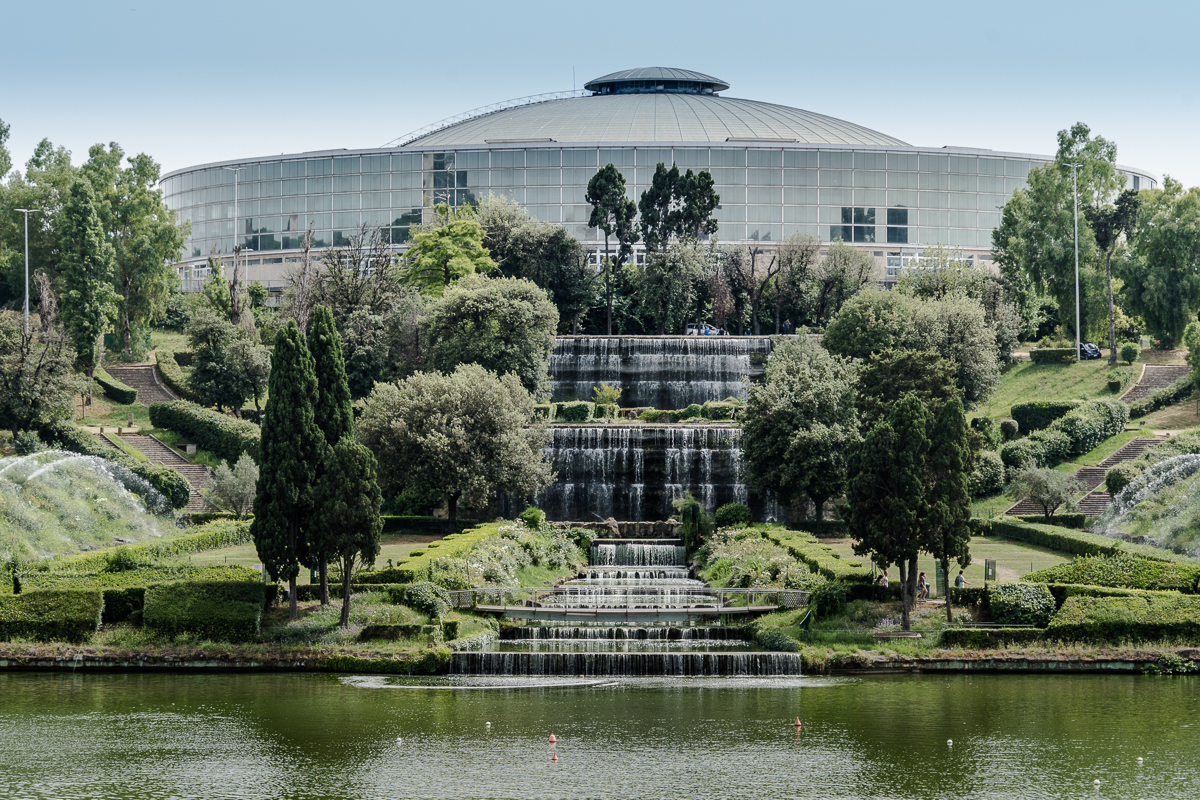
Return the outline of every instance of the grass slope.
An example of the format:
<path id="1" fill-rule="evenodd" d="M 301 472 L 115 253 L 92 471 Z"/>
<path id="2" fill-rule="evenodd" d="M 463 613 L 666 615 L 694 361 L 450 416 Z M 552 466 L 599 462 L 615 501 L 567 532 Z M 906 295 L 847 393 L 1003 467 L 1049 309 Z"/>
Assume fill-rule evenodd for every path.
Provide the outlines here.
<path id="1" fill-rule="evenodd" d="M 997 577 L 999 581 L 1013 581 L 1030 572 L 1064 563 L 1073 560 L 1073 556 L 1044 548 L 988 537 L 973 537 L 970 546 L 972 562 L 965 570 L 965 576 L 970 585 L 982 586 L 985 559 L 994 559 L 997 563 Z M 854 558 L 851 538 L 823 540 L 845 558 Z M 920 557 L 918 569 L 929 575 L 931 586 L 936 573 L 936 564 L 932 558 L 924 554 Z M 899 580 L 899 570 L 894 566 L 889 569 L 889 577 L 893 580 Z M 956 575 L 958 568 L 952 561 L 952 575 Z"/>
<path id="2" fill-rule="evenodd" d="M 977 408 L 974 413 L 983 415 L 995 420 L 1010 418 L 1010 410 L 1013 405 L 1034 400 L 1043 401 L 1058 401 L 1114 397 L 1108 389 L 1106 374 L 1109 368 L 1105 358 L 1076 364 L 1035 364 L 1031 362 L 1021 362 L 1008 369 L 1001 377 L 1000 383 L 987 403 Z"/>

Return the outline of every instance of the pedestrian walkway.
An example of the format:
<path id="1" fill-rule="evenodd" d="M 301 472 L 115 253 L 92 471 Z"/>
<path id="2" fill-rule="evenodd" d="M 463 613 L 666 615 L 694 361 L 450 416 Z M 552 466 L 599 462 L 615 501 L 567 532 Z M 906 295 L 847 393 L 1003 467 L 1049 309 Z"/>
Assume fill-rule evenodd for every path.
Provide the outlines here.
<path id="1" fill-rule="evenodd" d="M 174 470 L 185 478 L 191 486 L 191 496 L 188 504 L 182 511 L 189 512 L 204 511 L 204 503 L 200 491 L 208 480 L 209 471 L 206 466 L 190 462 L 156 437 L 152 435 L 124 433 L 120 435 L 121 440 L 131 447 L 144 453 L 152 463 L 162 464 Z"/>
<path id="2" fill-rule="evenodd" d="M 156 373 L 153 364 L 143 366 L 114 366 L 107 368 L 107 372 L 114 378 L 137 390 L 138 394 L 138 400 L 147 406 L 160 402 L 177 399 L 173 394 L 162 385 Z"/>
<path id="3" fill-rule="evenodd" d="M 1107 471 L 1117 464 L 1135 459 L 1147 450 L 1162 441 L 1161 437 L 1133 439 L 1104 460 L 1097 466 L 1086 466 L 1078 469 L 1073 476 L 1082 483 L 1085 494 L 1079 502 L 1079 511 L 1090 517 L 1098 516 L 1103 513 L 1111 503 L 1111 495 L 1102 489 Z M 1040 515 L 1044 513 L 1042 507 L 1029 497 L 1020 500 L 1006 511 L 1004 515 L 1011 516 Z"/>
<path id="4" fill-rule="evenodd" d="M 1189 367 L 1185 365 L 1143 365 L 1143 370 L 1138 381 L 1125 392 L 1119 399 L 1128 404 L 1145 397 L 1157 390 L 1169 386 L 1189 373 Z"/>

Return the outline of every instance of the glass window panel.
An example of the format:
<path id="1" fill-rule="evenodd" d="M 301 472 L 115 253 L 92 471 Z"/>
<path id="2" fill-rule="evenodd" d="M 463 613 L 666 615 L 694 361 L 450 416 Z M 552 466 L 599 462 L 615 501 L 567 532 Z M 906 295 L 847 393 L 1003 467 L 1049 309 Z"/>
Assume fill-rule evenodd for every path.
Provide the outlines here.
<path id="1" fill-rule="evenodd" d="M 923 208 L 931 208 L 944 209 L 948 207 L 948 198 L 946 193 L 936 192 L 919 192 L 919 206 Z"/>
<path id="2" fill-rule="evenodd" d="M 821 169 L 819 175 L 819 185 L 823 187 L 847 187 L 852 186 L 853 171 L 845 170 Z"/>
<path id="3" fill-rule="evenodd" d="M 819 155 L 817 150 L 785 150 L 783 155 L 785 167 L 808 168 L 815 168 L 819 166 Z"/>
<path id="4" fill-rule="evenodd" d="M 282 189 L 282 182 L 278 180 L 271 180 L 259 184 L 259 195 L 262 197 L 280 197 Z"/>
<path id="5" fill-rule="evenodd" d="M 921 209 L 919 212 L 919 222 L 922 227 L 929 226 L 939 226 L 943 227 L 948 225 L 948 211 Z"/>
<path id="6" fill-rule="evenodd" d="M 785 169 L 783 172 L 783 184 L 786 186 L 816 186 L 818 174 L 817 170 L 807 169 Z"/>
<path id="7" fill-rule="evenodd" d="M 388 210 L 371 210 L 361 212 L 361 223 L 370 227 L 375 228 L 386 226 L 389 222 L 391 215 Z"/>
<path id="8" fill-rule="evenodd" d="M 972 193 L 952 193 L 948 195 L 948 204 L 950 209 L 957 209 L 974 210 L 976 207 L 976 202 L 977 196 Z"/>
<path id="9" fill-rule="evenodd" d="M 306 162 L 306 174 L 308 177 L 321 176 L 327 176 L 332 174 L 332 158 L 311 160 Z"/>
<path id="10" fill-rule="evenodd" d="M 853 165 L 853 153 L 849 151 L 826 151 L 822 150 L 819 156 L 819 165 L 822 170 L 827 169 L 852 169 Z"/>
<path id="11" fill-rule="evenodd" d="M 561 192 L 559 187 L 542 187 L 534 188 L 532 187 L 527 189 L 527 202 L 531 204 L 540 204 L 561 203 Z"/>
<path id="12" fill-rule="evenodd" d="M 746 206 L 742 205 L 726 205 L 719 206 L 714 211 L 714 216 L 718 221 L 725 222 L 744 222 L 746 219 Z"/>
<path id="13" fill-rule="evenodd" d="M 751 168 L 747 170 L 747 184 L 753 186 L 782 186 L 782 171 L 779 169 L 755 168 Z"/>
<path id="14" fill-rule="evenodd" d="M 257 200 L 241 200 L 237 205 L 235 211 L 238 216 L 243 217 L 253 217 L 257 215 L 259 205 Z"/>
<path id="15" fill-rule="evenodd" d="M 337 212 L 333 214 L 333 224 L 334 228 L 352 228 L 357 227 L 360 223 L 360 214 L 356 211 L 345 211 L 341 212 Z"/>
<path id="16" fill-rule="evenodd" d="M 526 152 L 526 167 L 557 167 L 561 166 L 561 151 L 557 149 L 535 149 Z"/>
<path id="17" fill-rule="evenodd" d="M 677 148 L 672 151 L 672 155 L 674 162 L 683 171 L 685 167 L 698 168 L 705 168 L 709 167 L 709 152 L 707 149 L 685 148 Z"/>
<path id="18" fill-rule="evenodd" d="M 562 188 L 562 202 L 565 204 L 575 203 L 577 204 L 586 203 L 586 196 L 587 190 L 586 186 L 570 186 Z"/>
<path id="19" fill-rule="evenodd" d="M 244 250 L 259 251 L 259 236 L 244 236 L 237 239 Z"/>
<path id="20" fill-rule="evenodd" d="M 917 171 L 918 167 L 918 156 L 914 153 L 895 153 L 889 152 L 886 159 L 887 163 L 887 169 L 890 171 Z"/>
<path id="21" fill-rule="evenodd" d="M 302 249 L 304 237 L 303 232 L 301 232 L 294 234 L 284 234 L 282 237 L 282 249 Z"/>
<path id="22" fill-rule="evenodd" d="M 411 153 L 409 154 L 396 154 L 391 156 L 391 168 L 393 172 L 409 172 L 422 170 L 422 161 L 421 154 L 417 153 Z"/>
<path id="23" fill-rule="evenodd" d="M 885 179 L 886 173 L 882 171 L 868 171 L 856 170 L 853 174 L 854 187 L 873 188 L 881 188 L 885 186 Z"/>
<path id="24" fill-rule="evenodd" d="M 899 172 L 889 171 L 887 174 L 887 184 L 888 188 L 899 189 L 916 189 L 918 184 L 918 173 L 908 172 Z"/>
<path id="25" fill-rule="evenodd" d="M 1031 162 L 1008 159 L 1005 162 L 1005 176 L 1011 177 L 1026 178 L 1032 165 Z"/>
<path id="26" fill-rule="evenodd" d="M 468 187 L 471 188 L 485 188 L 489 186 L 489 170 L 471 169 L 473 170 L 459 170 L 457 173 L 456 185 L 460 188 Z"/>
<path id="27" fill-rule="evenodd" d="M 852 190 L 848 189 L 830 189 L 824 188 L 820 190 L 820 203 L 823 205 L 852 205 Z"/>
<path id="28" fill-rule="evenodd" d="M 816 205 L 818 201 L 818 191 L 814 188 L 784 188 L 784 203 L 796 205 Z"/>
<path id="29" fill-rule="evenodd" d="M 955 229 L 948 230 L 948 239 L 947 243 L 953 246 L 970 247 L 975 247 L 977 240 L 977 234 L 975 230 Z"/>
<path id="30" fill-rule="evenodd" d="M 889 190 L 887 193 L 887 205 L 896 206 L 911 207 L 915 208 L 918 204 L 918 193 L 914 191 L 909 191 Z"/>
<path id="31" fill-rule="evenodd" d="M 307 226 L 310 222 L 315 229 L 326 229 L 332 227 L 332 214 L 328 213 L 307 213 L 303 219 L 302 225 L 302 229 Z"/>
<path id="32" fill-rule="evenodd" d="M 948 156 L 922 153 L 919 156 L 919 168 L 921 172 L 948 172 Z"/>
<path id="33" fill-rule="evenodd" d="M 575 185 L 586 186 L 591 179 L 598 171 L 594 168 L 564 168 L 562 171 L 562 181 L 564 185 Z"/>
<path id="34" fill-rule="evenodd" d="M 953 227 L 968 227 L 973 228 L 977 226 L 977 216 L 976 212 L 970 211 L 949 211 L 949 225 Z"/>
<path id="35" fill-rule="evenodd" d="M 977 189 L 977 176 L 973 175 L 969 175 L 949 174 L 949 179 L 948 188 L 953 191 L 975 192 Z"/>
<path id="36" fill-rule="evenodd" d="M 948 230 L 944 228 L 928 228 L 922 227 L 918 232 L 917 242 L 927 244 L 948 244 Z"/>
<path id="37" fill-rule="evenodd" d="M 557 186 L 561 185 L 561 170 L 557 169 L 527 169 L 525 173 L 527 186 Z"/>
<path id="38" fill-rule="evenodd" d="M 783 226 L 783 236 L 785 237 L 797 234 L 816 237 L 819 236 L 819 227 L 816 225 L 794 224 L 785 224 Z"/>
<path id="39" fill-rule="evenodd" d="M 979 175 L 1003 176 L 1004 172 L 1004 160 L 997 158 L 979 157 L 977 163 Z"/>
<path id="40" fill-rule="evenodd" d="M 718 188 L 718 192 L 721 204 L 744 204 L 747 199 L 747 189 L 743 186 L 723 186 Z"/>
<path id="41" fill-rule="evenodd" d="M 857 225 L 874 225 L 876 221 L 876 208 L 868 208 L 854 207 L 853 212 L 853 222 Z"/>
<path id="42" fill-rule="evenodd" d="M 571 149 L 562 151 L 562 163 L 564 167 L 597 167 L 597 151 L 594 149 Z"/>
<path id="43" fill-rule="evenodd" d="M 356 174 L 352 175 L 342 175 L 334 177 L 333 182 L 333 192 L 356 192 L 360 190 L 360 176 Z"/>
<path id="44" fill-rule="evenodd" d="M 421 204 L 422 193 L 418 190 L 407 190 L 398 192 L 394 191 L 391 194 L 393 208 L 402 208 L 419 205 Z"/>
<path id="45" fill-rule="evenodd" d="M 333 159 L 333 175 L 345 175 L 356 174 L 360 172 L 360 161 L 358 156 L 342 157 Z"/>
<path id="46" fill-rule="evenodd" d="M 589 205 L 574 204 L 576 205 L 564 205 L 562 209 L 564 223 L 581 223 L 586 225 L 590 218 L 591 208 Z"/>
<path id="47" fill-rule="evenodd" d="M 774 205 L 749 205 L 747 208 L 747 221 L 751 223 L 761 222 L 772 223 L 782 222 L 782 206 Z"/>
<path id="48" fill-rule="evenodd" d="M 778 188 L 764 188 L 752 187 L 747 189 L 747 203 L 754 204 L 767 204 L 780 205 L 782 201 L 782 190 Z"/>
<path id="49" fill-rule="evenodd" d="M 511 150 L 494 150 L 491 154 L 491 167 L 494 169 L 498 167 L 503 168 L 523 168 L 525 165 L 525 151 L 522 149 L 513 149 Z"/>
<path id="50" fill-rule="evenodd" d="M 747 152 L 748 166 L 753 167 L 781 168 L 783 165 L 783 157 L 782 150 L 766 149 L 749 149 Z"/>
<path id="51" fill-rule="evenodd" d="M 783 221 L 786 223 L 818 223 L 818 209 L 814 206 L 785 206 L 783 209 Z"/>
<path id="52" fill-rule="evenodd" d="M 753 223 L 747 225 L 747 233 L 746 238 L 755 241 L 780 241 L 782 238 L 782 225 L 774 224 Z"/>
<path id="53" fill-rule="evenodd" d="M 853 231 L 854 241 L 860 243 L 874 243 L 876 240 L 876 228 L 873 226 L 854 226 Z"/>
<path id="54" fill-rule="evenodd" d="M 909 210 L 905 208 L 892 208 L 887 210 L 887 224 L 890 226 L 896 225 L 901 226 L 906 226 L 909 222 Z"/>
<path id="55" fill-rule="evenodd" d="M 618 170 L 625 180 L 627 191 L 632 191 L 633 187 L 636 183 L 635 179 L 635 170 L 631 168 L 619 168 Z"/>
<path id="56" fill-rule="evenodd" d="M 395 210 L 393 217 L 393 225 L 402 226 L 406 226 L 420 224 L 422 220 L 422 208 L 413 208 L 404 210 Z"/>
<path id="57" fill-rule="evenodd" d="M 716 185 L 738 185 L 742 186 L 746 185 L 746 170 L 738 168 L 714 168 L 710 170 Z"/>
<path id="58" fill-rule="evenodd" d="M 602 149 L 598 151 L 599 164 L 601 167 L 610 163 L 618 167 L 630 167 L 634 165 L 634 150 L 630 149 Z"/>
<path id="59" fill-rule="evenodd" d="M 886 192 L 879 189 L 855 189 L 853 193 L 854 201 L 855 205 L 867 206 L 872 205 L 876 205 L 880 206 L 887 205 L 886 198 Z"/>
<path id="60" fill-rule="evenodd" d="M 742 167 L 746 166 L 746 150 L 735 148 L 719 148 L 715 147 L 711 149 L 710 159 L 713 167 Z"/>
<path id="61" fill-rule="evenodd" d="M 843 215 L 843 208 L 834 206 L 820 206 L 818 220 L 821 223 L 834 224 L 840 224 L 852 221 L 852 216 Z M 845 211 L 851 211 L 847 207 Z"/>
<path id="62" fill-rule="evenodd" d="M 278 250 L 281 246 L 280 239 L 276 233 L 259 235 L 259 250 Z"/>
<path id="63" fill-rule="evenodd" d="M 643 167 L 654 167 L 659 163 L 664 163 L 668 169 L 672 164 L 671 151 L 668 149 L 643 149 L 639 148 L 636 152 L 636 166 Z"/>
<path id="64" fill-rule="evenodd" d="M 947 190 L 949 187 L 949 175 L 942 173 L 935 173 L 923 172 L 919 174 L 919 188 L 925 190 Z"/>
<path id="65" fill-rule="evenodd" d="M 878 170 L 882 170 L 886 169 L 886 154 L 875 152 L 855 152 L 853 159 L 855 169 Z"/>
<path id="66" fill-rule="evenodd" d="M 393 189 L 417 189 L 422 187 L 423 173 L 417 172 L 410 172 L 406 173 L 393 173 L 392 184 Z"/>
<path id="67" fill-rule="evenodd" d="M 311 195 L 307 197 L 307 209 L 309 212 L 316 211 L 328 211 L 332 210 L 332 195 Z"/>
<path id="68" fill-rule="evenodd" d="M 953 173 L 966 174 L 974 174 L 978 172 L 977 164 L 978 158 L 971 156 L 949 156 L 949 171 Z"/>
<path id="69" fill-rule="evenodd" d="M 294 198 L 283 198 L 282 203 L 282 213 L 301 213 L 305 211 L 306 207 L 304 197 L 296 197 Z"/>
<path id="70" fill-rule="evenodd" d="M 887 243 L 904 244 L 908 243 L 908 227 L 887 227 Z"/>
<path id="71" fill-rule="evenodd" d="M 363 191 L 373 191 L 386 190 L 391 188 L 391 180 L 390 173 L 381 173 L 363 174 L 361 178 L 361 187 Z"/>
<path id="72" fill-rule="evenodd" d="M 522 187 L 497 187 L 493 185 L 489 192 L 499 197 L 505 197 L 519 204 L 524 204 L 525 200 L 525 189 Z"/>
<path id="73" fill-rule="evenodd" d="M 828 241 L 832 242 L 836 240 L 840 240 L 844 242 L 849 242 L 853 240 L 853 230 L 851 226 L 829 226 L 829 236 Z"/>
<path id="74" fill-rule="evenodd" d="M 1006 193 L 1010 194 L 1018 189 L 1022 189 L 1026 187 L 1027 183 L 1024 179 L 1012 178 L 1005 178 L 1005 187 Z"/>
<path id="75" fill-rule="evenodd" d="M 997 212 L 979 212 L 978 217 L 978 227 L 982 229 L 993 229 L 999 226 L 1001 222 L 1001 214 Z"/>
<path id="76" fill-rule="evenodd" d="M 328 193 L 332 191 L 332 177 L 322 177 L 318 178 L 307 178 L 305 192 L 310 195 L 324 193 Z"/>
<path id="77" fill-rule="evenodd" d="M 718 237 L 722 240 L 728 242 L 745 240 L 746 236 L 746 225 L 739 223 L 730 223 L 720 222 L 718 229 Z"/>
<path id="78" fill-rule="evenodd" d="M 490 165 L 490 153 L 487 151 L 471 151 L 457 154 L 456 165 L 458 169 L 488 169 Z"/>
<path id="79" fill-rule="evenodd" d="M 558 223 L 561 221 L 561 206 L 557 205 L 529 205 L 526 208 L 531 217 L 545 222 Z"/>
<path id="80" fill-rule="evenodd" d="M 978 179 L 978 191 L 983 192 L 1002 193 L 1005 191 L 1004 184 L 1004 178 L 998 177 L 980 176 Z"/>
<path id="81" fill-rule="evenodd" d="M 363 156 L 361 159 L 361 171 L 364 173 L 385 173 L 390 172 L 390 156 L 386 155 L 375 155 L 373 156 Z"/>
<path id="82" fill-rule="evenodd" d="M 390 193 L 386 192 L 369 192 L 361 194 L 361 200 L 362 208 L 367 209 L 385 209 L 391 207 L 390 197 Z"/>

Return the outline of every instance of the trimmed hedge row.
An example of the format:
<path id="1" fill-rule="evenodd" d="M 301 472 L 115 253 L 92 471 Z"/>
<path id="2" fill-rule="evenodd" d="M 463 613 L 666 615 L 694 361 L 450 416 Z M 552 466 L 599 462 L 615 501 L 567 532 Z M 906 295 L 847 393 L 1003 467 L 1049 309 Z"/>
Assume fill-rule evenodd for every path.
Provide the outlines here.
<path id="1" fill-rule="evenodd" d="M 1107 587 L 1076 584 L 1045 584 L 1055 599 L 1056 604 L 1060 608 L 1068 598 L 1076 596 L 1094 597 L 1137 596 L 1146 593 L 1146 590 Z"/>
<path id="2" fill-rule="evenodd" d="M 1081 405 L 1042 429 L 1025 438 L 1005 443 L 1000 450 L 1001 458 L 1006 466 L 1013 469 L 1032 467 L 1051 467 L 1070 457 L 1085 454 L 1110 437 L 1122 432 L 1129 419 L 1129 407 L 1117 400 L 1093 400 Z"/>
<path id="3" fill-rule="evenodd" d="M 0 640 L 10 640 L 17 637 L 45 641 L 85 642 L 99 627 L 104 603 L 101 593 L 96 590 L 65 589 L 26 592 L 19 595 L 0 596 Z"/>
<path id="4" fill-rule="evenodd" d="M 971 628 L 949 628 L 942 631 L 938 644 L 943 647 L 958 647 L 970 649 L 986 649 L 999 647 L 1008 644 L 1023 644 L 1041 641 L 1046 637 L 1046 631 L 1036 628 L 993 628 L 989 629 Z"/>
<path id="5" fill-rule="evenodd" d="M 1095 597 L 1075 596 L 1067 598 L 1062 607 L 1051 621 L 1046 631 L 1046 636 L 1064 640 L 1101 641 L 1115 643 L 1132 640 L 1184 639 L 1192 643 L 1200 641 L 1200 597 L 1168 593 L 1148 594 L 1138 596 L 1110 597 Z"/>
<path id="6" fill-rule="evenodd" d="M 213 640 L 242 641 L 252 639 L 260 632 L 262 615 L 265 599 L 265 589 L 262 581 L 228 582 L 208 582 L 188 581 L 175 583 L 153 585 L 146 590 L 143 617 L 146 628 L 169 634 L 192 633 Z"/>
<path id="7" fill-rule="evenodd" d="M 121 404 L 131 404 L 137 401 L 137 390 L 114 378 L 101 368 L 96 368 L 94 372 L 94 379 L 101 387 L 105 396 Z"/>
<path id="8" fill-rule="evenodd" d="M 1040 583 L 1000 583 L 989 586 L 987 591 L 989 612 L 993 620 L 1002 625 L 1033 625 L 1043 628 L 1055 613 L 1057 608 L 1054 597 L 1046 586 Z"/>
<path id="9" fill-rule="evenodd" d="M 1033 348 L 1030 353 L 1030 360 L 1036 364 L 1071 364 L 1076 363 L 1078 356 L 1074 348 Z"/>
<path id="10" fill-rule="evenodd" d="M 1037 401 L 1013 405 L 1010 410 L 1010 415 L 1018 424 L 1020 432 L 1028 433 L 1045 428 L 1055 421 L 1081 405 L 1081 401 Z"/>
<path id="11" fill-rule="evenodd" d="M 388 603 L 399 605 L 404 604 L 404 595 L 410 584 L 365 584 L 356 582 L 351 585 L 352 595 L 362 592 L 382 593 L 386 595 Z M 299 601 L 311 602 L 320 599 L 320 584 L 297 585 L 297 597 Z M 331 599 L 341 599 L 341 583 L 329 583 L 329 595 Z"/>
<path id="12" fill-rule="evenodd" d="M 439 540 L 426 544 L 423 549 L 416 551 L 409 557 L 398 562 L 394 567 L 375 570 L 364 570 L 359 573 L 358 580 L 359 584 L 410 584 L 428 577 L 432 560 L 444 557 L 454 557 L 463 555 L 484 539 L 498 534 L 498 523 L 487 523 L 463 532 L 450 534 Z"/>
<path id="13" fill-rule="evenodd" d="M 1081 584 L 1119 588 L 1177 591 L 1188 594 L 1195 594 L 1200 580 L 1200 566 L 1151 560 L 1123 553 L 1110 556 L 1081 556 L 1073 561 L 1027 574 L 1023 579 L 1027 583 Z"/>
<path id="14" fill-rule="evenodd" d="M 115 553 L 129 554 L 134 561 L 144 561 L 193 553 L 250 543 L 252 539 L 249 520 L 221 520 L 196 527 L 192 533 L 168 539 L 156 539 L 51 559 L 41 563 L 49 570 L 63 569 L 75 572 L 98 572 L 106 570 Z"/>
<path id="15" fill-rule="evenodd" d="M 565 422 L 584 422 L 593 418 L 595 411 L 595 404 L 587 401 L 571 401 L 555 404 L 554 420 Z"/>
<path id="16" fill-rule="evenodd" d="M 853 583 L 870 583 L 872 576 L 870 566 L 859 560 L 842 559 L 832 547 L 820 543 L 810 534 L 782 529 L 769 529 L 763 533 L 766 538 L 789 552 L 792 556 L 815 572 L 830 580 L 841 580 Z"/>
<path id="17" fill-rule="evenodd" d="M 1157 390 L 1143 398 L 1136 400 L 1130 404 L 1130 418 L 1139 418 L 1147 415 L 1157 410 L 1183 401 L 1191 396 L 1195 388 L 1190 375 L 1186 375 L 1170 385 Z"/>
<path id="18" fill-rule="evenodd" d="M 261 431 L 257 425 L 203 407 L 185 400 L 157 403 L 149 407 L 151 422 L 157 427 L 173 430 L 190 438 L 200 447 L 231 463 L 235 462 L 246 451 L 257 461 L 260 459 L 259 450 Z"/>
<path id="19" fill-rule="evenodd" d="M 63 421 L 58 421 L 41 427 L 38 432 L 43 441 L 61 449 L 85 455 L 96 456 L 121 464 L 149 483 L 166 498 L 173 508 L 178 509 L 186 506 L 190 499 L 191 486 L 184 477 L 168 467 L 136 459 L 125 453 L 103 445 L 95 436 Z"/>
<path id="20" fill-rule="evenodd" d="M 982 535 L 992 535 L 1045 547 L 1062 552 L 1095 556 L 1128 553 L 1148 560 L 1192 564 L 1200 563 L 1193 559 L 1147 545 L 1136 545 L 1093 533 L 1068 529 L 1053 525 L 996 519 L 992 520 L 973 520 L 973 530 Z"/>
<path id="21" fill-rule="evenodd" d="M 156 359 L 160 375 L 165 386 L 180 399 L 194 401 L 200 398 L 192 391 L 183 372 L 173 353 L 161 351 L 156 351 Z"/>
<path id="22" fill-rule="evenodd" d="M 1087 515 L 1083 513 L 1065 512 L 1059 512 L 1054 514 L 1053 518 L 1056 526 L 1065 528 L 1078 529 L 1082 529 L 1086 526 L 1087 520 Z M 1038 524 L 1045 522 L 1045 516 L 1040 514 L 1033 515 L 1021 515 L 1014 517 L 1024 522 Z"/>

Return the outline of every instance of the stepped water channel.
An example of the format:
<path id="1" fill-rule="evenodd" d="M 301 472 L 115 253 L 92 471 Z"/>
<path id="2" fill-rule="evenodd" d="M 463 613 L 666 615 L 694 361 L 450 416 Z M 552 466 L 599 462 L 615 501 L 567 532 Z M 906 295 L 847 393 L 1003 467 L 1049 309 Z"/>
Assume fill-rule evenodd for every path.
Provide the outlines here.
<path id="1" fill-rule="evenodd" d="M 513 676 L 578 676 L 601 677 L 634 676 L 706 677 L 721 676 L 781 676 L 802 674 L 799 654 L 755 650 L 744 629 L 720 623 L 735 617 L 742 621 L 756 610 L 754 593 L 729 594 L 709 587 L 689 572 L 684 544 L 678 539 L 652 540 L 597 540 L 590 548 L 589 565 L 575 578 L 546 591 L 531 593 L 493 608 L 511 620 L 502 626 L 500 638 L 481 651 L 455 653 L 450 672 L 459 675 Z M 779 593 L 762 593 L 773 606 L 780 602 Z M 792 603 L 803 602 L 803 593 L 789 593 Z"/>

